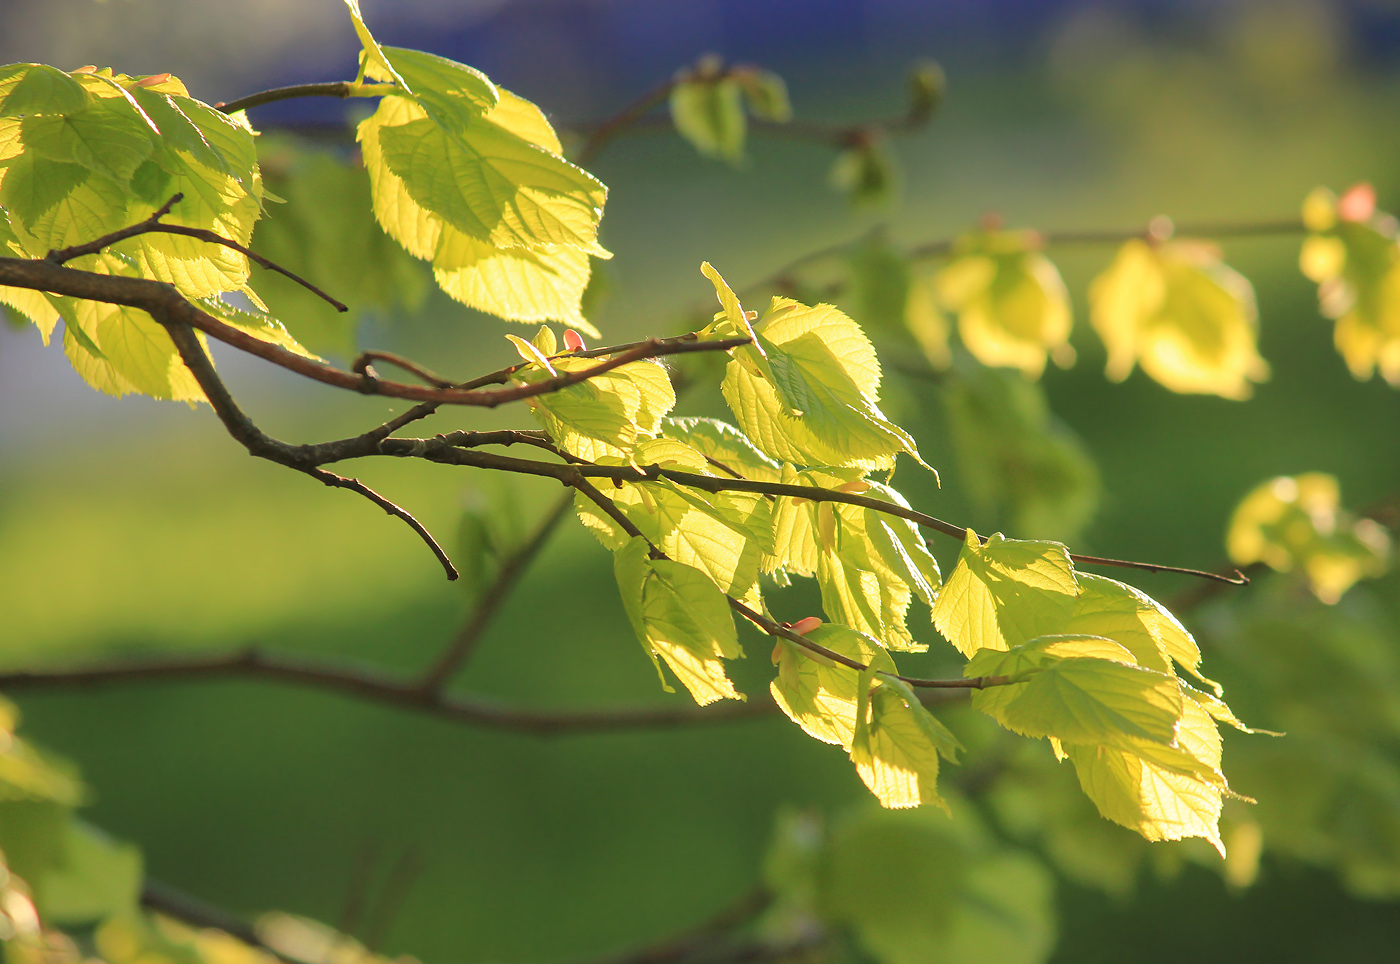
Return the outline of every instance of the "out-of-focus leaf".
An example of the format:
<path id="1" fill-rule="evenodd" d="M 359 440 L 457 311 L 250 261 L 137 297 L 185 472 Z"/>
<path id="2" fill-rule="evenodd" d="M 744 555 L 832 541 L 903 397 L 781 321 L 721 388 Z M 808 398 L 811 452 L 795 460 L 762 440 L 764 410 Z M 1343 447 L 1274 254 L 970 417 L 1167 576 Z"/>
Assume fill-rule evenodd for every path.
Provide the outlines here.
<path id="1" fill-rule="evenodd" d="M 698 76 L 676 83 L 669 98 L 671 116 L 677 131 L 702 154 L 736 163 L 744 158 L 746 123 L 743 105 L 744 89 L 736 78 L 728 76 L 711 77 Z"/>
<path id="2" fill-rule="evenodd" d="M 1090 293 L 1092 322 L 1108 349 L 1107 377 L 1119 382 L 1127 377 L 1136 362 L 1154 379 L 1176 392 L 1215 394 L 1232 399 L 1249 398 L 1253 383 L 1267 379 L 1269 368 L 1257 351 L 1257 311 L 1252 287 L 1244 277 L 1223 264 L 1214 246 L 1198 242 L 1149 243 L 1134 239 L 1123 246 L 1111 266 L 1092 283 Z"/>
<path id="3" fill-rule="evenodd" d="M 1395 217 L 1375 211 L 1374 193 L 1367 184 L 1353 186 L 1340 200 L 1324 188 L 1317 188 L 1303 204 L 1304 221 L 1312 233 L 1304 242 L 1299 262 L 1303 273 L 1318 283 L 1321 313 L 1336 320 L 1334 335 L 1336 346 L 1356 379 L 1369 379 L 1377 369 L 1389 384 L 1400 386 L 1400 247 Z"/>
<path id="4" fill-rule="evenodd" d="M 942 305 L 957 314 L 960 339 L 972 354 L 986 366 L 1016 368 L 1029 378 L 1040 377 L 1048 356 L 1065 365 L 1073 361 L 1073 351 L 1067 343 L 1073 321 L 1067 292 L 1055 266 L 1034 248 L 1035 236 L 1026 232 L 994 231 L 965 235 L 956 242 L 952 259 L 936 276 L 936 285 Z"/>
<path id="5" fill-rule="evenodd" d="M 1325 602 L 1334 603 L 1359 579 L 1381 575 L 1388 568 L 1392 547 L 1390 532 L 1372 520 L 1353 516 L 1341 508 L 1337 478 L 1321 473 L 1308 473 L 1293 477 L 1278 477 L 1257 487 L 1237 507 L 1231 521 L 1226 543 L 1231 559 L 1240 566 L 1262 561 L 1276 570 L 1286 572 L 1297 566 L 1305 572 L 1315 594 Z"/>
<path id="6" fill-rule="evenodd" d="M 883 140 L 874 138 L 866 138 L 857 144 L 843 149 L 837 156 L 829 172 L 829 182 L 833 189 L 846 196 L 853 206 L 860 208 L 882 207 L 891 203 L 898 192 L 900 179 L 898 168 Z"/>

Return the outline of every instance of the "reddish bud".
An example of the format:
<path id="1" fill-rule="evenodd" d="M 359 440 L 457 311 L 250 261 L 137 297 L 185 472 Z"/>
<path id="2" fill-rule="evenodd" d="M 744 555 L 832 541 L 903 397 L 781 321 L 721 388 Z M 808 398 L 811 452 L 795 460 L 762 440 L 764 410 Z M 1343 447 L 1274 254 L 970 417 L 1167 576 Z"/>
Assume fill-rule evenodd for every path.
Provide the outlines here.
<path id="1" fill-rule="evenodd" d="M 1372 184 L 1361 182 L 1351 187 L 1337 200 L 1337 215 L 1340 220 L 1358 223 L 1368 221 L 1375 212 L 1376 195 Z"/>
<path id="2" fill-rule="evenodd" d="M 817 617 L 813 617 L 809 616 L 799 620 L 791 625 L 791 630 L 800 635 L 804 635 L 817 628 L 823 624 L 823 620 Z"/>
<path id="3" fill-rule="evenodd" d="M 171 79 L 171 74 L 168 72 L 148 76 L 137 82 L 137 85 L 146 88 L 153 87 L 165 83 Z"/>
<path id="4" fill-rule="evenodd" d="M 571 351 L 580 351 L 585 350 L 586 346 L 582 338 L 577 332 L 572 329 L 565 329 L 563 340 L 566 350 Z"/>

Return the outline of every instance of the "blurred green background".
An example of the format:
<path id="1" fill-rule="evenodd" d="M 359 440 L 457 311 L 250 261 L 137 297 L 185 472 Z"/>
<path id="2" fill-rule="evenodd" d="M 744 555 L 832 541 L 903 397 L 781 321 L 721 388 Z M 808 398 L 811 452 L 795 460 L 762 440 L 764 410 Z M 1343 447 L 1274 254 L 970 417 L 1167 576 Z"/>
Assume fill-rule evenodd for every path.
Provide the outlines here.
<path id="1" fill-rule="evenodd" d="M 364 5 L 382 39 L 471 61 L 541 104 L 561 126 L 607 112 L 707 49 L 756 60 L 788 77 L 798 116 L 847 119 L 898 113 L 904 68 L 915 55 L 939 58 L 951 78 L 945 107 L 927 129 L 893 144 L 905 179 L 901 199 L 886 211 L 856 213 L 825 185 L 830 149 L 756 137 L 740 170 L 702 159 L 671 133 L 618 141 L 591 168 L 613 190 L 603 225 L 612 295 L 594 319 L 609 341 L 673 332 L 709 295 L 696 266 L 707 259 L 742 287 L 804 252 L 883 224 L 896 243 L 947 237 L 995 210 L 1013 227 L 1132 227 L 1161 212 L 1183 221 L 1291 218 L 1310 188 L 1373 181 L 1384 209 L 1400 206 L 1400 9 L 1385 3 L 1078 4 L 752 3 L 677 4 L 578 2 Z M 78 762 L 95 793 L 89 820 L 144 847 L 150 874 L 245 914 L 278 907 L 336 923 L 403 858 L 421 866 L 387 932 L 386 949 L 431 961 L 554 961 L 665 934 L 708 914 L 752 885 L 779 805 L 840 809 L 868 796 L 844 756 L 779 719 L 682 731 L 537 739 L 477 730 L 264 683 L 195 683 L 21 696 L 29 736 Z M 462 619 L 466 602 L 413 537 L 364 503 L 243 455 L 207 410 L 96 395 L 31 330 L 0 329 L 0 658 L 6 668 L 58 665 L 81 657 L 258 645 L 363 658 L 404 670 L 425 665 Z M 1082 437 L 1102 473 L 1104 498 L 1076 550 L 1210 568 L 1223 562 L 1223 528 L 1237 499 L 1271 474 L 1323 471 L 1339 476 L 1347 503 L 1360 507 L 1400 486 L 1400 397 L 1383 383 L 1351 380 L 1297 265 L 1298 238 L 1227 242 L 1225 259 L 1255 283 L 1270 379 L 1248 403 L 1173 395 L 1138 373 L 1119 386 L 1103 379 L 1103 351 L 1087 326 L 1083 292 L 1112 251 L 1085 247 L 1051 251 L 1075 300 L 1077 366 L 1045 376 L 1051 408 Z M 1120 901 L 1064 884 L 1059 960 L 1391 960 L 1400 945 L 1400 906 L 1351 900 L 1326 873 L 1266 858 L 1259 885 L 1240 896 L 1197 867 Z M 66 2 L 4 4 L 3 58 L 174 72 L 211 103 L 284 81 L 353 76 L 353 41 L 338 3 Z M 491 627 L 460 686 L 543 707 L 667 701 L 623 618 L 606 553 L 572 522 L 555 538 Z M 360 431 L 392 410 L 382 402 L 339 394 L 219 353 L 231 386 L 267 431 L 294 442 Z M 509 326 L 434 296 L 417 317 L 366 319 L 360 340 L 462 376 L 510 362 Z M 915 506 L 988 532 L 1005 522 L 967 496 L 932 387 L 888 376 L 885 405 L 943 474 L 943 489 L 909 471 L 897 481 Z M 430 465 L 363 465 L 354 471 L 448 537 L 472 491 L 496 492 L 496 481 Z M 442 415 L 436 428 L 531 425 L 518 411 Z M 702 384 L 682 400 L 682 414 L 723 414 L 717 391 Z M 817 610 L 815 592 L 772 602 L 787 620 Z M 542 511 L 557 488 L 522 485 L 521 502 Z M 269 122 L 306 126 L 335 116 L 310 114 L 273 113 Z M 1134 579 L 1165 598 L 1184 587 L 1176 578 Z M 763 686 L 763 659 L 737 671 L 751 691 Z"/>

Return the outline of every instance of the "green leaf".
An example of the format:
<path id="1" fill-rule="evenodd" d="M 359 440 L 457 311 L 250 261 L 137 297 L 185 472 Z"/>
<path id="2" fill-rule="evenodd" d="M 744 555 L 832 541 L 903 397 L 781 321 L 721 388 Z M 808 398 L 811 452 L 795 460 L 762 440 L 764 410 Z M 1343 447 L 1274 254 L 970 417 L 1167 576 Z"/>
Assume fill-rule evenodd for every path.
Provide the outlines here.
<path id="1" fill-rule="evenodd" d="M 1004 726 L 1027 737 L 1055 737 L 1064 743 L 1117 745 L 1126 737 L 1168 744 L 1175 742 L 1184 702 L 1174 677 L 1134 665 L 1125 651 L 1119 659 L 1068 655 L 1043 661 L 1033 670 L 1026 670 L 1024 682 L 1012 682 L 974 695 L 974 705 L 991 713 Z M 1033 660 L 1051 646 L 1061 651 L 1087 637 L 1053 636 L 1030 642 L 1011 651 L 1012 655 L 1030 654 Z M 1006 675 L 993 665 L 1018 666 L 1021 661 L 1013 657 L 992 658 L 989 652 L 968 666 L 973 675 Z"/>
<path id="2" fill-rule="evenodd" d="M 638 442 L 659 434 L 661 420 L 675 403 L 675 394 L 665 369 L 651 360 L 639 360 L 553 392 L 533 397 L 529 402 L 533 413 L 554 441 L 571 454 L 592 461 L 607 456 L 629 457 Z M 564 358 L 553 359 L 549 366 L 561 372 L 585 370 L 599 365 L 598 359 Z M 533 367 L 516 373 L 513 378 L 517 383 L 528 384 L 551 376 L 549 372 Z"/>
<path id="3" fill-rule="evenodd" d="M 870 139 L 841 151 L 837 156 L 827 177 L 832 188 L 845 195 L 853 206 L 859 208 L 883 207 L 892 203 L 898 191 L 900 177 L 895 163 L 882 139 Z"/>
<path id="4" fill-rule="evenodd" d="M 420 106 L 439 124 L 446 128 L 465 128 L 476 118 L 498 106 L 504 95 L 484 74 L 472 67 L 423 51 L 385 46 L 380 48 L 397 75 L 397 82 L 406 87 Z M 558 144 L 551 150 L 559 154 Z"/>
<path id="5" fill-rule="evenodd" d="M 26 117 L 21 128 L 25 149 L 49 160 L 79 164 L 125 188 L 135 172 L 154 150 L 150 129 L 124 99 L 109 99 L 73 114 L 63 115 L 49 114 Z"/>
<path id="6" fill-rule="evenodd" d="M 967 349 L 986 366 L 1016 368 L 1029 378 L 1040 377 L 1049 354 L 1066 364 L 1074 357 L 1068 343 L 1072 320 L 1067 292 L 1056 268 L 1041 254 L 1031 249 L 1032 237 L 1023 233 L 1002 231 L 966 235 L 956 243 L 954 259 L 938 273 L 935 281 L 943 305 L 957 314 L 959 335 Z"/>
<path id="7" fill-rule="evenodd" d="M 671 116 L 677 131 L 703 154 L 736 163 L 743 159 L 746 124 L 742 101 L 743 91 L 738 81 L 731 77 L 722 77 L 717 79 L 703 78 L 683 81 L 673 86 L 669 101 Z"/>
<path id="8" fill-rule="evenodd" d="M 832 305 L 804 306 L 786 298 L 774 298 L 769 310 L 755 327 L 760 345 L 735 348 L 721 388 L 741 430 L 769 457 L 802 465 L 890 468 L 897 452 L 906 452 L 922 464 L 912 437 L 884 417 L 877 404 L 880 367 L 868 340 L 856 324 Z"/>
<path id="9" fill-rule="evenodd" d="M 992 535 L 984 546 L 970 528 L 957 567 L 947 580 L 933 609 L 934 626 L 961 652 L 970 658 L 982 648 L 1003 651 L 1043 633 L 1033 631 L 1049 622 L 1060 625 L 1072 615 L 1080 590 L 1067 550 L 1059 543 L 1007 539 L 999 533 Z"/>
<path id="10" fill-rule="evenodd" d="M 130 393 L 145 394 L 155 398 L 193 403 L 205 400 L 204 393 L 180 357 L 166 330 L 143 311 L 123 306 L 87 301 L 73 301 L 59 307 L 66 325 L 65 350 L 73 367 L 89 385 L 108 394 L 120 396 Z M 101 357 L 96 357 L 77 343 L 79 331 L 101 351 Z"/>
<path id="11" fill-rule="evenodd" d="M 1374 210 L 1374 195 L 1365 199 L 1366 185 L 1356 185 L 1340 201 L 1322 187 L 1311 193 L 1304 204 L 1304 221 L 1313 233 L 1305 240 L 1300 256 L 1300 267 L 1306 276 L 1318 283 L 1319 304 L 1323 315 L 1335 319 L 1334 340 L 1354 378 L 1368 380 L 1378 370 L 1391 386 L 1400 385 L 1400 250 L 1394 218 Z M 1361 204 L 1352 203 L 1343 211 L 1342 202 L 1350 199 L 1362 200 Z"/>
<path id="12" fill-rule="evenodd" d="M 782 473 L 777 463 L 763 454 L 745 435 L 732 425 L 716 419 L 691 417 L 680 418 L 666 417 L 661 424 L 664 436 L 682 441 L 701 453 L 708 459 L 719 477 L 731 476 L 750 480 L 776 482 L 780 480 Z"/>
<path id="13" fill-rule="evenodd" d="M 461 137 L 435 123 L 414 103 L 402 97 L 385 97 L 375 114 L 360 125 L 358 135 L 370 176 L 375 215 L 386 231 L 415 257 L 432 261 L 436 279 L 448 294 L 476 308 L 516 321 L 560 320 L 593 335 L 597 331 L 583 318 L 581 301 L 591 273 L 589 256 L 610 257 L 596 242 L 596 227 L 607 192 L 602 185 L 558 156 L 558 139 L 534 105 L 501 89 L 498 106 L 475 120 Z M 435 153 L 442 162 L 452 160 L 456 168 L 422 164 Z"/>
<path id="14" fill-rule="evenodd" d="M 4 99 L 0 103 L 0 114 L 9 117 L 75 113 L 92 104 L 92 98 L 84 86 L 68 74 L 51 66 L 40 64 L 16 64 L 6 68 L 7 76 L 0 80 L 0 91 L 4 91 Z"/>
<path id="15" fill-rule="evenodd" d="M 1260 485 L 1239 504 L 1232 517 L 1226 542 L 1231 560 L 1241 566 L 1263 561 L 1279 572 L 1302 568 L 1316 596 L 1324 602 L 1334 604 L 1360 579 L 1380 576 L 1388 569 L 1393 548 L 1390 532 L 1371 519 L 1356 517 L 1341 508 L 1339 484 L 1334 476 L 1321 473 L 1307 473 L 1292 477 L 1281 476 Z"/>
<path id="16" fill-rule="evenodd" d="M 850 750 L 856 726 L 859 672 L 780 638 L 773 651 L 779 674 L 770 684 L 770 691 L 779 707 L 809 735 L 818 740 Z M 826 623 L 804 634 L 806 638 L 830 650 L 889 673 L 897 672 L 892 659 L 876 639 L 842 625 Z"/>
<path id="17" fill-rule="evenodd" d="M 851 815 L 833 830 L 822 891 L 823 906 L 830 922 L 850 926 L 864 951 L 882 964 L 1038 964 L 1048 957 L 1054 944 L 1053 878 L 1029 855 L 998 845 L 965 807 L 954 806 L 952 821 L 938 813 L 869 811 Z"/>
<path id="18" fill-rule="evenodd" d="M 786 84 L 778 74 L 760 68 L 745 68 L 734 70 L 731 75 L 741 86 L 750 112 L 754 117 L 777 123 L 786 123 L 792 119 L 792 110 Z"/>
<path id="19" fill-rule="evenodd" d="M 860 678 L 855 729 L 849 753 L 862 780 L 885 808 L 893 809 L 910 808 L 932 803 L 948 810 L 947 803 L 938 795 L 936 785 L 940 754 L 955 762 L 960 747 L 955 737 L 924 708 L 907 684 L 887 676 L 875 676 L 873 670 L 867 670 Z"/>
<path id="20" fill-rule="evenodd" d="M 705 573 L 668 559 L 650 559 L 647 541 L 636 536 L 615 554 L 615 568 L 623 603 L 643 648 L 655 659 L 660 656 L 701 706 L 723 698 L 743 699 L 726 675 L 722 660 L 742 657 L 728 602 Z"/>
<path id="21" fill-rule="evenodd" d="M 0 186 L 0 204 L 14 220 L 15 226 L 29 228 L 89 178 L 89 170 L 77 164 L 52 162 L 28 155 L 22 155 L 5 168 Z"/>
<path id="22" fill-rule="evenodd" d="M 1090 287 L 1091 319 L 1109 352 L 1107 377 L 1118 382 L 1126 378 L 1136 363 L 1161 384 L 1176 392 L 1216 394 L 1229 399 L 1248 399 L 1254 383 L 1268 378 L 1268 367 L 1257 351 L 1257 310 L 1252 287 L 1246 279 L 1222 263 L 1214 246 L 1196 242 L 1150 244 L 1136 239 L 1124 244 L 1111 266 Z"/>
<path id="23" fill-rule="evenodd" d="M 101 921 L 113 915 L 136 913 L 143 883 L 143 859 L 137 847 L 112 840 L 100 831 L 79 820 L 69 819 L 64 836 L 62 859 L 44 873 L 39 882 L 42 898 L 37 907 L 47 922 L 60 925 L 76 925 Z"/>

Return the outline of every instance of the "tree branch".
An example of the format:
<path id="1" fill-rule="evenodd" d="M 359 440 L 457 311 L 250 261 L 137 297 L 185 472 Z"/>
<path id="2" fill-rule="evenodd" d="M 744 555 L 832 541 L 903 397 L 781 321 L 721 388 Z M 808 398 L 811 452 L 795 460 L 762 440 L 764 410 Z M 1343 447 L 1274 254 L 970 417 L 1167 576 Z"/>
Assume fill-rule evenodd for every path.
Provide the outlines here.
<path id="1" fill-rule="evenodd" d="M 214 105 L 216 109 L 228 114 L 275 102 L 292 99 L 312 97 L 331 97 L 343 99 L 354 97 L 369 97 L 378 96 L 398 88 L 392 84 L 356 84 L 352 82 L 342 81 L 294 85 L 271 89 L 248 95 L 230 102 L 219 102 Z"/>
<path id="2" fill-rule="evenodd" d="M 98 253 L 107 247 L 136 236 L 151 233 L 162 233 L 186 236 L 227 247 L 243 254 L 251 260 L 263 267 L 281 274 L 310 291 L 330 304 L 342 313 L 348 311 L 348 307 L 308 281 L 237 242 L 209 230 L 178 225 L 160 224 L 160 219 L 168 214 L 173 206 L 184 198 L 182 193 L 176 193 L 149 218 L 141 222 L 86 243 L 50 251 L 44 259 L 58 266 L 81 256 Z"/>
<path id="3" fill-rule="evenodd" d="M 852 493 L 801 485 L 721 477 L 664 468 L 658 465 L 638 467 L 585 464 L 563 465 L 526 460 L 456 448 L 461 442 L 450 436 L 440 436 L 435 439 L 385 439 L 378 448 L 385 455 L 422 457 L 432 461 L 481 467 L 553 478 L 571 486 L 574 478 L 605 478 L 618 482 L 652 482 L 665 478 L 682 485 L 708 492 L 737 491 L 856 505 L 908 520 L 960 541 L 965 541 L 968 530 L 904 506 Z M 1232 576 L 1188 568 L 1070 553 L 1070 559 L 1082 564 L 1174 573 L 1237 585 L 1247 584 L 1248 579 L 1238 572 Z M 978 536 L 985 545 L 987 537 Z"/>
<path id="4" fill-rule="evenodd" d="M 174 323 L 183 323 L 231 346 L 309 378 L 346 390 L 423 402 L 493 408 L 499 405 L 553 392 L 639 360 L 692 352 L 725 351 L 749 342 L 745 339 L 698 341 L 692 336 L 674 339 L 652 339 L 621 352 L 598 365 L 529 384 L 488 391 L 457 388 L 438 388 L 385 381 L 334 367 L 263 340 L 211 316 L 181 296 L 173 286 L 148 279 L 111 276 L 69 268 L 43 260 L 0 258 L 0 284 L 137 308 L 148 312 L 157 322 L 169 328 Z"/>
<path id="5" fill-rule="evenodd" d="M 198 929 L 212 928 L 223 931 L 244 944 L 275 957 L 288 964 L 304 964 L 287 956 L 264 941 L 253 926 L 240 917 L 162 882 L 147 877 L 142 888 L 139 901 L 143 907 Z"/>
<path id="6" fill-rule="evenodd" d="M 777 711 L 775 705 L 762 694 L 747 702 L 731 702 L 705 707 L 685 704 L 555 710 L 524 708 L 479 696 L 452 695 L 426 690 L 418 679 L 400 679 L 376 668 L 343 661 L 333 662 L 267 652 L 251 647 L 233 653 L 93 665 L 39 672 L 24 671 L 0 674 L 0 690 L 11 691 L 173 681 L 259 679 L 322 690 L 412 711 L 452 722 L 537 736 L 620 731 L 727 722 L 765 717 Z"/>

